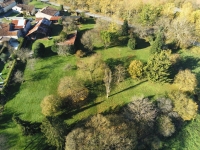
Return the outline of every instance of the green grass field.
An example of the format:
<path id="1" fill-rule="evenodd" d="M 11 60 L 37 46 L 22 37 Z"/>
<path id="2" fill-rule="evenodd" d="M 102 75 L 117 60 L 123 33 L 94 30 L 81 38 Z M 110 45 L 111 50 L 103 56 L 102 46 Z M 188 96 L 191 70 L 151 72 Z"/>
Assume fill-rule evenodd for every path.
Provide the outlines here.
<path id="1" fill-rule="evenodd" d="M 57 9 L 59 8 L 56 6 L 45 3 L 38 1 L 32 0 L 34 1 L 29 2 L 29 5 L 34 5 L 36 9 L 37 8 L 40 9 L 46 7 L 46 6 L 50 6 Z"/>
<path id="2" fill-rule="evenodd" d="M 77 58 L 73 56 L 64 57 L 56 56 L 49 57 L 37 60 L 34 71 L 27 66 L 24 73 L 25 78 L 25 82 L 20 85 L 19 90 L 15 90 L 13 97 L 6 103 L 4 113 L 0 120 L 2 123 L 0 125 L 0 135 L 4 135 L 6 137 L 8 149 L 13 150 L 19 150 L 24 149 L 33 139 L 37 139 L 26 149 L 41 149 L 46 146 L 39 135 L 25 137 L 21 135 L 19 128 L 15 125 L 11 119 L 14 113 L 18 114 L 23 119 L 30 121 L 35 121 L 40 122 L 44 117 L 41 112 L 40 104 L 42 99 L 49 94 L 56 94 L 59 81 L 64 76 L 76 76 L 76 70 L 66 70 L 64 69 L 67 64 L 76 65 Z M 110 98 L 106 99 L 104 87 L 98 97 L 90 99 L 90 103 L 64 116 L 65 122 L 72 125 L 74 123 L 97 113 L 103 113 L 111 111 L 126 104 L 131 101 L 131 97 L 144 95 L 145 97 L 154 98 L 165 95 L 165 93 L 175 89 L 174 85 L 153 83 L 148 81 L 137 81 L 127 78 L 126 80 L 111 90 Z M 147 61 L 150 55 L 149 51 L 149 47 L 138 48 L 137 50 L 131 50 L 126 47 L 117 46 L 106 49 L 99 49 L 95 51 L 100 54 L 105 61 L 111 58 L 114 59 L 120 59 L 128 64 L 131 60 L 136 59 L 142 60 L 143 62 Z M 191 149 L 189 148 L 196 149 L 199 147 L 200 139 L 198 135 L 200 126 L 199 122 L 200 116 L 198 115 L 196 120 L 192 122 L 181 131 L 176 134 L 174 139 L 169 141 L 171 148 L 175 147 L 175 149 Z M 199 55 L 183 50 L 181 56 L 191 58 L 184 63 L 191 67 L 188 63 L 190 60 L 193 66 L 192 70 L 196 73 L 200 73 L 200 68 L 198 67 L 198 62 L 192 59 Z M 87 23 L 80 26 L 81 30 L 91 29 L 94 25 Z M 48 42 L 42 41 L 46 47 L 52 46 L 51 39 Z M 182 138 L 184 134 L 184 139 L 180 141 Z M 192 131 L 195 129 L 194 134 Z"/>

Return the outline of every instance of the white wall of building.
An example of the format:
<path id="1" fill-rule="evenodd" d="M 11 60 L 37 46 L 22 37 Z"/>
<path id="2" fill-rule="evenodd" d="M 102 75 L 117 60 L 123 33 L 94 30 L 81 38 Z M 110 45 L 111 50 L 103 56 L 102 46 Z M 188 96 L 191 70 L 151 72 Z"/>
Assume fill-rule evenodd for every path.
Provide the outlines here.
<path id="1" fill-rule="evenodd" d="M 16 6 L 16 2 L 14 2 L 9 5 L 3 8 L 4 12 L 6 12 L 11 9 L 15 6 Z"/>

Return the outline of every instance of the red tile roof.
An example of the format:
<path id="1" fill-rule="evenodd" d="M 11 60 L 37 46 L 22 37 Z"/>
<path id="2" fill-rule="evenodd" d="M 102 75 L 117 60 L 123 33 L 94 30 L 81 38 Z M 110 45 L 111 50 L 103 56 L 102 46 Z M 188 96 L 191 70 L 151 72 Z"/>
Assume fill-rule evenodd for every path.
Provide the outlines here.
<path id="1" fill-rule="evenodd" d="M 65 41 L 63 42 L 58 43 L 58 45 L 74 45 L 76 39 L 77 33 L 77 32 L 73 34 L 71 34 L 71 37 Z"/>
<path id="2" fill-rule="evenodd" d="M 17 36 L 17 31 L 9 31 L 10 27 L 9 24 L 0 24 L 0 36 Z"/>
<path id="3" fill-rule="evenodd" d="M 26 20 L 12 20 L 12 22 L 10 22 L 14 25 L 14 29 L 20 29 L 24 28 L 26 24 Z"/>
<path id="4" fill-rule="evenodd" d="M 52 21 L 56 21 L 60 19 L 62 17 L 60 16 L 53 16 L 49 19 Z"/>

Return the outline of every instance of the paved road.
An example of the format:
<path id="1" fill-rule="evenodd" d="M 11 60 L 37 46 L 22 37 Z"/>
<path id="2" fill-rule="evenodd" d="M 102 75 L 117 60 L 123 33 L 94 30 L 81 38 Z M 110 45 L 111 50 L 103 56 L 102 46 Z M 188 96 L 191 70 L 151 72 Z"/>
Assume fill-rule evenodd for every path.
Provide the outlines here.
<path id="1" fill-rule="evenodd" d="M 123 24 L 123 21 L 121 21 L 114 19 L 113 18 L 101 15 L 88 12 L 83 11 L 79 9 L 77 9 L 76 12 L 82 13 L 80 12 L 85 12 L 85 15 L 90 16 L 95 18 L 99 18 L 103 20 L 109 21 L 110 22 L 114 22 L 121 25 Z M 59 6 L 61 5 L 53 2 L 48 2 L 49 4 L 57 6 Z M 63 6 L 65 10 L 66 9 L 67 10 L 71 8 L 67 6 Z M 133 25 L 128 25 L 131 26 Z"/>

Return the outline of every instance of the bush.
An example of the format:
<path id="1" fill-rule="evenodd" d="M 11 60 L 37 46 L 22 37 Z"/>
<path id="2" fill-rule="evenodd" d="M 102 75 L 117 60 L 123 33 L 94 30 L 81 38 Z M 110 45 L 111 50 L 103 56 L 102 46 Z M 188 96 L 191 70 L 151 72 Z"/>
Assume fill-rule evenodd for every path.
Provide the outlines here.
<path id="1" fill-rule="evenodd" d="M 38 42 L 36 42 L 35 44 L 34 42 L 33 49 L 34 53 L 34 57 L 37 57 L 35 58 L 40 57 L 44 57 L 45 53 L 45 47 L 42 43 Z"/>
<path id="2" fill-rule="evenodd" d="M 60 19 L 62 18 L 58 19 L 58 24 L 62 25 L 62 19 Z"/>
<path id="3" fill-rule="evenodd" d="M 128 40 L 128 44 L 127 45 L 130 49 L 134 50 L 136 46 L 136 39 L 132 38 Z"/>
<path id="4" fill-rule="evenodd" d="M 65 41 L 67 37 L 67 33 L 63 31 L 62 31 L 59 36 L 59 41 Z"/>
<path id="5" fill-rule="evenodd" d="M 81 50 L 77 50 L 76 55 L 77 57 L 81 58 L 85 56 L 85 52 L 84 52 Z"/>
<path id="6" fill-rule="evenodd" d="M 129 39 L 128 36 L 120 36 L 119 38 L 118 36 L 119 43 L 123 45 L 127 45 Z"/>
<path id="7" fill-rule="evenodd" d="M 57 53 L 58 51 L 58 46 L 54 43 L 55 44 L 51 46 L 51 51 Z"/>

